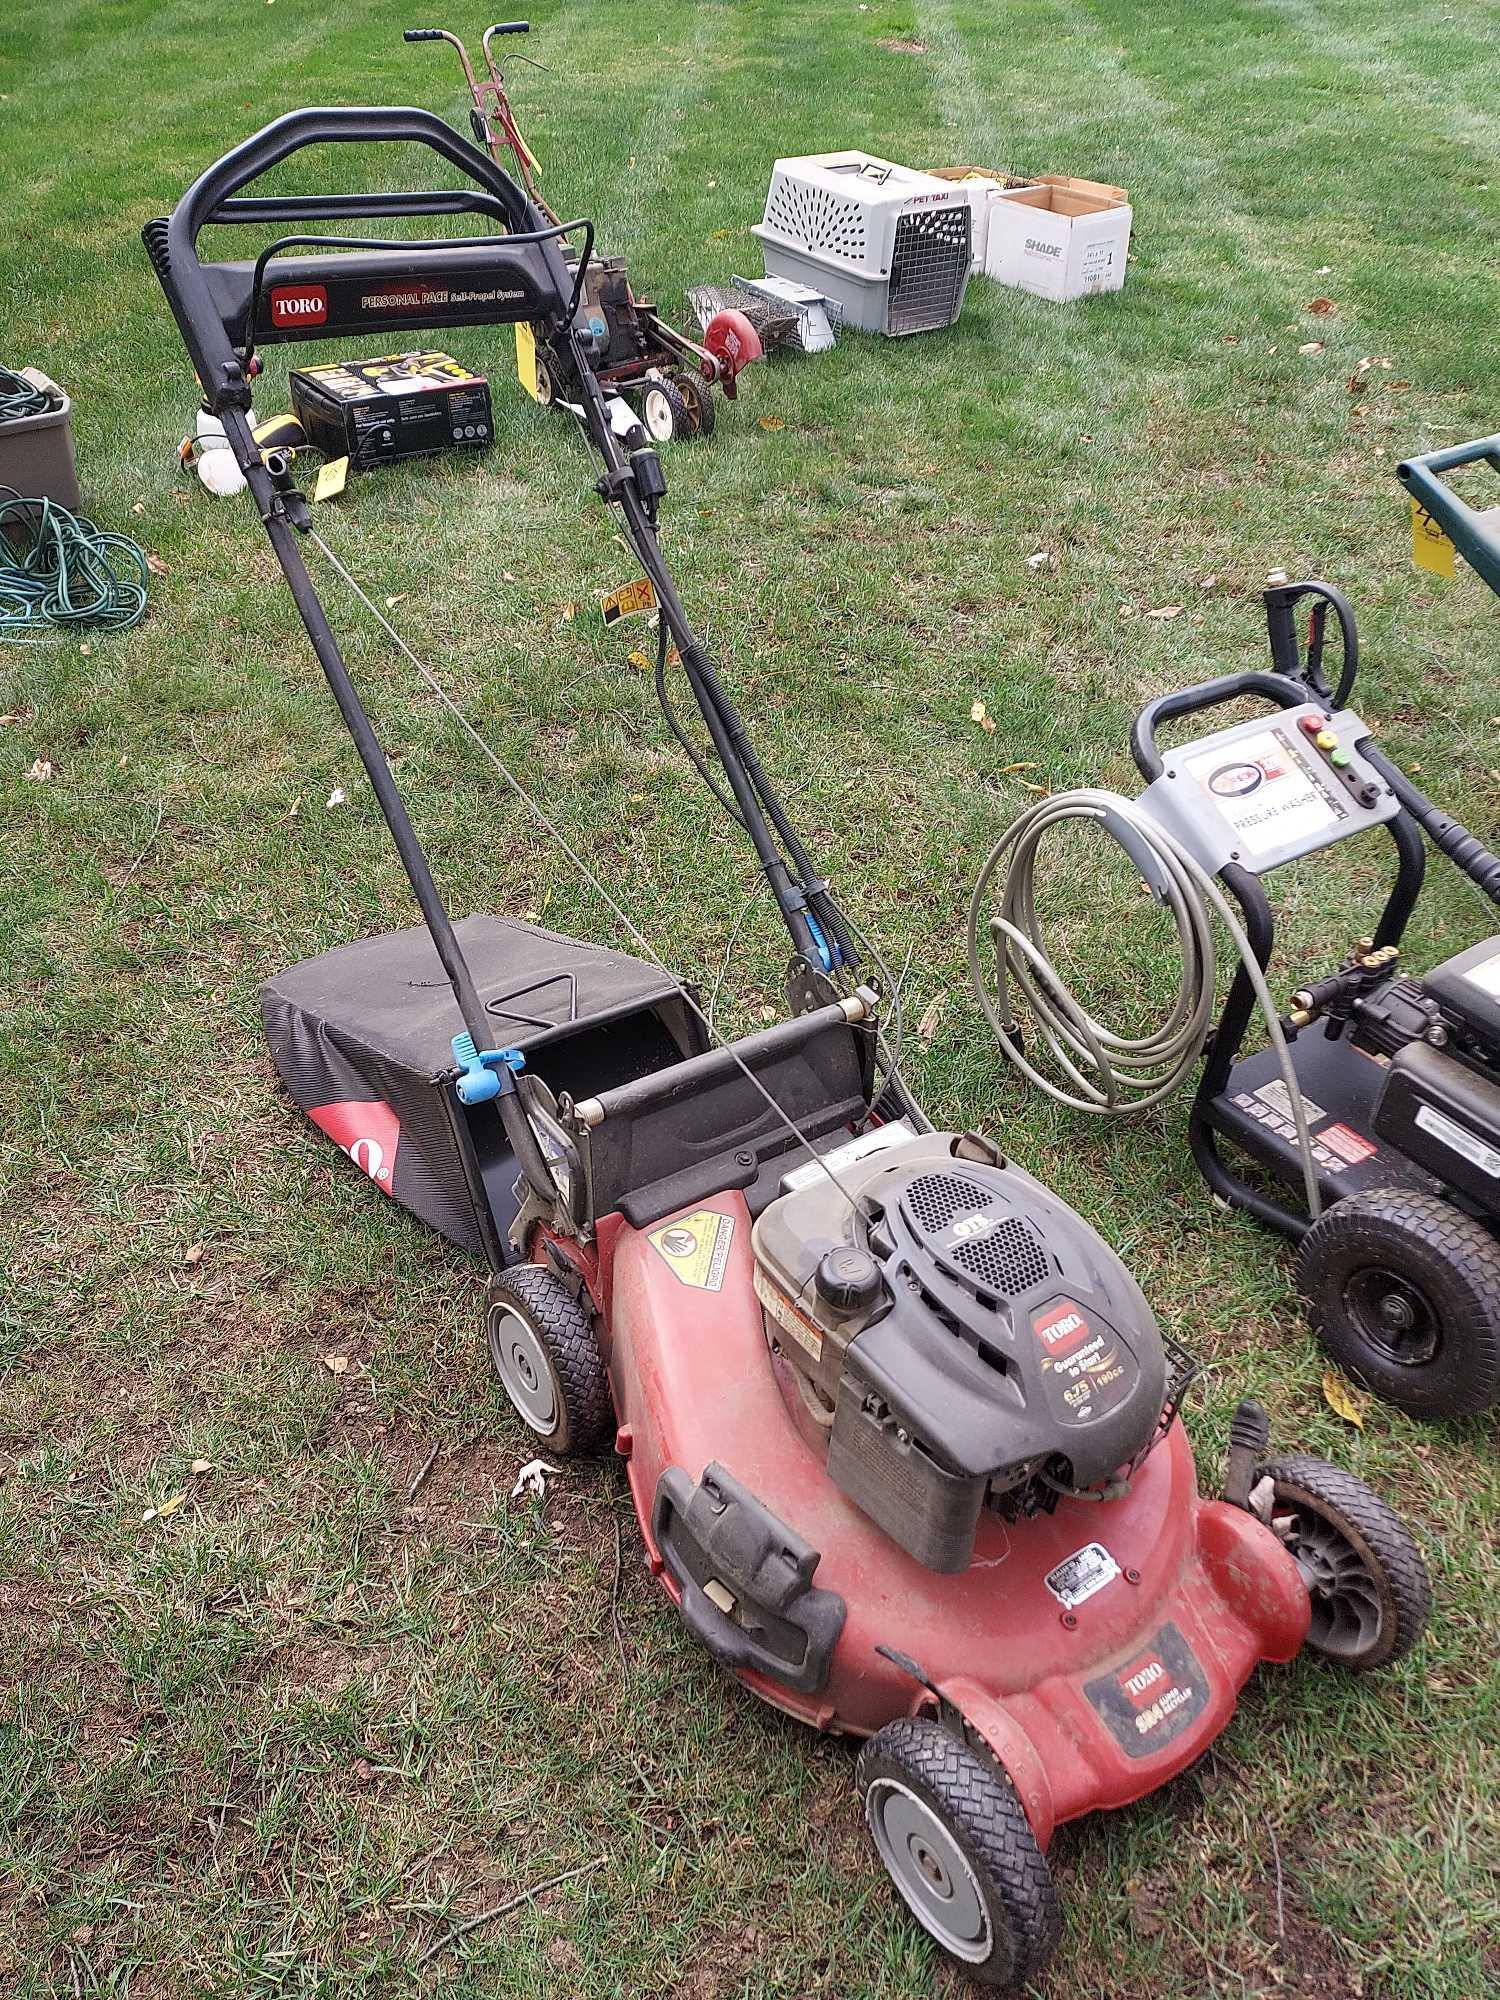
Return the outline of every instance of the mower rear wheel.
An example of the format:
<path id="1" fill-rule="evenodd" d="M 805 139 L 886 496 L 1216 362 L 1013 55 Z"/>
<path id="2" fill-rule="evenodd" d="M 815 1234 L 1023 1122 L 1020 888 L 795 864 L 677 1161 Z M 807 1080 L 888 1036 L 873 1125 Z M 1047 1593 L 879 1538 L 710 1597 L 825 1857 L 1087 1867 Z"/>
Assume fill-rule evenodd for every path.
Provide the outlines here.
<path id="1" fill-rule="evenodd" d="M 649 436 L 655 443 L 689 436 L 695 428 L 688 406 L 680 392 L 670 380 L 651 381 L 647 386 L 641 400 L 642 421 Z"/>
<path id="2" fill-rule="evenodd" d="M 1384 1399 L 1418 1417 L 1454 1417 L 1482 1412 L 1500 1397 L 1500 1243 L 1483 1224 L 1434 1193 L 1387 1187 L 1347 1197 L 1326 1211 L 1305 1236 L 1298 1254 L 1297 1281 L 1322 1342 L 1343 1369 Z"/>
<path id="3" fill-rule="evenodd" d="M 1426 1566 L 1411 1534 L 1391 1508 L 1355 1475 L 1314 1455 L 1292 1455 L 1260 1465 L 1255 1478 L 1269 1477 L 1273 1483 L 1271 1524 L 1296 1562 L 1312 1599 L 1312 1619 L 1306 1643 L 1311 1650 L 1352 1671 L 1364 1671 L 1392 1664 L 1410 1650 L 1426 1626 L 1431 1606 L 1431 1587 Z"/>
<path id="4" fill-rule="evenodd" d="M 684 371 L 670 375 L 669 381 L 682 400 L 687 410 L 693 435 L 706 438 L 713 434 L 716 417 L 715 399 L 710 384 L 701 377 Z"/>
<path id="5" fill-rule="evenodd" d="M 608 1379 L 588 1311 L 554 1273 L 535 1265 L 517 1265 L 490 1277 L 486 1315 L 486 1341 L 497 1379 L 518 1414 L 549 1450 L 561 1456 L 586 1454 L 602 1447 L 613 1434 L 614 1423 Z"/>
<path id="6" fill-rule="evenodd" d="M 897 1891 L 928 1934 L 977 1983 L 1004 1989 L 1034 1977 L 1056 1943 L 1061 1919 L 1049 1868 L 1018 1798 L 997 1767 L 935 1719 L 906 1716 L 887 1725 L 868 1741 L 859 1758 L 857 1779 L 871 1836 Z"/>
<path id="7" fill-rule="evenodd" d="M 553 376 L 549 366 L 539 354 L 535 361 L 536 402 L 543 407 L 550 407 L 556 399 L 556 391 Z"/>

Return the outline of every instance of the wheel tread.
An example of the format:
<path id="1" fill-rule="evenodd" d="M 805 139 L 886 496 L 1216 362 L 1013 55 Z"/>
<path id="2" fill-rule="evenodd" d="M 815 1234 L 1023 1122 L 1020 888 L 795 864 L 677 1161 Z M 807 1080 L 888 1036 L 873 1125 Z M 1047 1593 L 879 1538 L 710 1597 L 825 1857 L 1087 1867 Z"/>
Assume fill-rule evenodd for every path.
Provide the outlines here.
<path id="1" fill-rule="evenodd" d="M 557 1371 L 567 1415 L 567 1440 L 551 1448 L 579 1456 L 601 1448 L 614 1434 L 614 1416 L 608 1379 L 589 1313 L 554 1273 L 538 1265 L 515 1265 L 491 1279 L 489 1305 L 507 1295 L 530 1315 Z"/>

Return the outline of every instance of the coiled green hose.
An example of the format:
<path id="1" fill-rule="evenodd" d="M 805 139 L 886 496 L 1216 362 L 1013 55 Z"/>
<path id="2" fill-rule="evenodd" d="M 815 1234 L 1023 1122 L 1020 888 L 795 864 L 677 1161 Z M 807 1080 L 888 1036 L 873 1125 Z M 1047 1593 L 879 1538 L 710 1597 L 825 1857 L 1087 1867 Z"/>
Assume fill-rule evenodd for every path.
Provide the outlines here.
<path id="1" fill-rule="evenodd" d="M 52 395 L 49 390 L 39 387 L 22 375 L 0 364 L 0 424 L 43 414 L 52 407 Z"/>
<path id="2" fill-rule="evenodd" d="M 145 552 L 129 537 L 101 529 L 45 498 L 28 499 L 9 487 L 0 487 L 0 642 L 34 643 L 74 630 L 106 631 L 127 629 L 139 623 L 146 609 L 149 570 Z"/>

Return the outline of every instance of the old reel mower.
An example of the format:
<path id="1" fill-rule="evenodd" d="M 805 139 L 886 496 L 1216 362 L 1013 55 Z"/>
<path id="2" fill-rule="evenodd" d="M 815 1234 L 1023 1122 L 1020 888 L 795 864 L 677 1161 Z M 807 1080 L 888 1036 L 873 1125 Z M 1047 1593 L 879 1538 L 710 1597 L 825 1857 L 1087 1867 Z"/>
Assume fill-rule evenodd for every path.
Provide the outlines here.
<path id="1" fill-rule="evenodd" d="M 1214 1194 L 1298 1244 L 1297 1283 L 1328 1352 L 1353 1378 L 1417 1417 L 1453 1417 L 1481 1412 L 1500 1400 L 1500 936 L 1488 936 L 1423 974 L 1405 964 L 1400 943 L 1424 884 L 1426 839 L 1493 904 L 1500 903 L 1500 857 L 1429 799 L 1348 706 L 1359 665 L 1353 610 L 1331 585 L 1309 580 L 1265 592 L 1273 671 L 1232 674 L 1156 698 L 1135 719 L 1130 749 L 1148 788 L 1135 801 L 1098 791 L 1056 793 L 1020 817 L 991 854 L 970 910 L 971 972 L 1003 1051 L 1031 1081 L 1072 1106 L 1112 1116 L 1162 1102 L 1203 1058 L 1187 1127 L 1193 1158 Z M 1035 893 L 1036 856 L 1049 831 L 1084 820 L 1112 834 L 1176 924 L 1182 968 L 1178 995 L 1160 1029 L 1132 1040 L 1094 1018 L 1048 958 Z M 1277 931 L 1264 877 L 1360 833 L 1382 833 L 1394 846 L 1393 881 L 1373 925 L 1332 968 L 1307 978 L 1283 1010 L 1266 984 Z M 1442 473 L 1480 459 L 1500 470 L 1500 437 L 1409 460 L 1398 474 L 1494 589 L 1500 590 L 1500 532 L 1447 488 Z M 1162 726 L 1247 698 L 1272 712 L 1162 749 Z M 1241 960 L 1221 1011 L 1214 1008 L 1214 917 L 1227 926 Z M 1343 641 L 1336 686 L 1323 673 L 1325 629 L 1332 611 Z M 1245 1053 L 1258 1010 L 1268 1043 Z M 1309 613 L 1305 653 L 1295 624 L 1299 605 Z"/>
<path id="2" fill-rule="evenodd" d="M 596 256 L 589 259 L 581 303 L 593 346 L 595 379 L 630 402 L 654 442 L 713 434 L 716 388 L 733 401 L 739 373 L 764 353 L 759 337 L 747 314 L 730 308 L 712 316 L 698 343 L 665 320 L 650 301 L 633 292 L 624 259 Z M 456 50 L 472 100 L 470 119 L 475 139 L 497 165 L 516 171 L 528 198 L 547 220 L 560 221 L 540 193 L 541 167 L 518 127 L 492 43 L 498 38 L 529 34 L 530 22 L 518 20 L 488 26 L 481 37 L 485 76 L 478 75 L 463 40 L 446 29 L 406 29 L 406 42 L 444 41 Z M 540 345 L 536 354 L 533 375 L 536 399 L 542 406 L 574 402 L 571 373 L 565 356 Z"/>
<path id="3" fill-rule="evenodd" d="M 1191 1372 L 1119 1260 L 1085 1223 L 984 1137 L 934 1131 L 899 1072 L 862 959 L 880 966 L 807 854 L 682 604 L 656 537 L 665 475 L 641 428 L 615 435 L 582 307 L 588 245 L 570 267 L 563 234 L 487 155 L 420 110 L 295 111 L 213 164 L 146 235 L 153 262 L 407 871 L 423 926 L 341 946 L 266 982 L 262 1008 L 273 1056 L 295 1100 L 373 1182 L 489 1265 L 486 1344 L 528 1444 L 552 1455 L 613 1447 L 625 1466 L 650 1572 L 699 1642 L 753 1693 L 815 1727 L 866 1740 L 857 1776 L 876 1849 L 903 1899 L 937 1944 L 975 1978 L 999 1986 L 1033 1974 L 1052 1947 L 1058 1912 L 1044 1852 L 1057 1823 L 1147 1794 L 1192 1762 L 1227 1724 L 1251 1669 L 1309 1648 L 1356 1670 L 1396 1661 L 1419 1636 L 1429 1599 L 1420 1557 L 1395 1515 L 1356 1479 L 1317 1460 L 1268 1457 L 1265 1417 L 1251 1404 L 1235 1417 L 1222 1496 L 1202 1497 L 1177 1406 Z M 610 504 L 652 584 L 718 772 L 693 754 L 753 847 L 793 947 L 786 1019 L 727 1041 L 628 913 L 626 888 L 604 882 L 318 533 L 285 459 L 254 444 L 242 360 L 258 338 L 316 338 L 418 285 L 476 325 L 526 319 L 567 362 Z M 465 738 L 584 878 L 632 948 L 622 953 L 507 918 L 451 919 L 307 567 L 308 547 L 447 704 Z M 198 239 L 210 225 L 408 216 L 475 216 L 504 232 L 368 248 L 308 239 L 265 260 L 262 324 L 252 324 L 253 267 L 200 261 Z M 243 191 L 304 147 L 422 143 L 463 181 L 458 191 L 281 198 Z M 276 315 L 282 290 L 323 297 L 325 321 Z"/>

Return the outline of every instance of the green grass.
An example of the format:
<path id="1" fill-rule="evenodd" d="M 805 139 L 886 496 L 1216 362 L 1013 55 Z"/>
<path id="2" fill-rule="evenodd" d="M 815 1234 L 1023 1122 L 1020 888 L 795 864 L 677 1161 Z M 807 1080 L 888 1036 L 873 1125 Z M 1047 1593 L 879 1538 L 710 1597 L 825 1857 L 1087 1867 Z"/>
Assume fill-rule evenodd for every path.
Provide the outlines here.
<path id="1" fill-rule="evenodd" d="M 230 141 L 303 101 L 419 101 L 462 120 L 447 51 L 402 48 L 407 5 L 14 0 L 0 29 L 2 358 L 43 364 L 69 384 L 91 508 L 160 554 L 149 621 L 131 637 L 0 655 L 4 999 L 0 1084 L 6 1295 L 0 1311 L 0 1986 L 9 1994 L 191 1995 L 894 1995 L 959 1989 L 893 1905 L 860 1832 L 848 1753 L 761 1710 L 700 1657 L 640 1569 L 623 1483 L 611 1465 L 569 1470 L 539 1505 L 506 1497 L 528 1448 L 480 1366 L 475 1271 L 364 1185 L 279 1099 L 257 1025 L 256 982 L 296 958 L 412 916 L 402 877 L 252 516 L 175 479 L 193 387 L 136 234 Z M 911 1079 L 939 1119 L 988 1125 L 1103 1228 L 1136 1268 L 1166 1326 L 1208 1359 L 1188 1417 L 1209 1480 L 1240 1391 L 1266 1401 L 1278 1443 L 1328 1452 L 1394 1493 L 1422 1536 L 1438 1589 L 1431 1637 L 1393 1676 L 1350 1685 L 1307 1665 L 1260 1675 L 1213 1754 L 1163 1796 L 1060 1835 L 1054 1853 L 1068 1918 L 1049 2000 L 1290 1994 L 1472 2000 L 1497 1980 L 1495 1425 L 1422 1428 L 1373 1405 L 1359 1434 L 1330 1414 L 1278 1249 L 1210 1204 L 1182 1147 L 1183 1112 L 1107 1135 L 1021 1097 L 966 1000 L 959 936 L 968 881 L 1031 781 L 1131 783 L 1124 733 L 1147 694 L 1263 657 L 1258 591 L 1272 567 L 1329 575 L 1355 599 L 1368 647 L 1360 705 L 1472 825 L 1497 823 L 1495 607 L 1473 576 L 1442 586 L 1412 571 L 1395 460 L 1500 422 L 1494 9 L 1342 0 L 854 4 L 544 3 L 516 97 L 553 189 L 673 308 L 686 284 L 746 267 L 772 156 L 856 142 L 916 163 L 975 160 L 1121 181 L 1138 205 L 1125 295 L 1065 310 L 977 283 L 953 333 L 755 371 L 711 446 L 670 452 L 667 549 L 817 853 L 907 979 L 909 1019 L 950 996 Z M 677 965 L 711 973 L 754 876 L 664 732 L 644 681 L 589 607 L 629 573 L 575 437 L 514 389 L 506 334 L 450 342 L 493 369 L 498 441 L 484 463 L 438 462 L 361 483 L 318 522 L 530 783 L 540 788 Z M 349 650 L 451 898 L 616 941 L 606 918 L 366 629 Z M 1282 990 L 1362 924 L 1379 868 L 1352 853 L 1277 885 L 1289 913 Z M 775 1003 L 786 945 L 763 908 L 741 929 L 732 1018 Z M 602 1865 L 415 1968 L 453 1919 L 604 1854 Z M 1437 877 L 1412 938 L 1421 960 L 1473 936 L 1478 906 Z M 1051 887 L 1073 948 L 1101 921 L 1090 877 Z M 616 1523 L 623 1533 L 622 1666 L 610 1625 Z M 405 1492 L 433 1444 L 439 1461 L 413 1507 Z M 258 400 L 282 405 L 284 350 Z"/>

